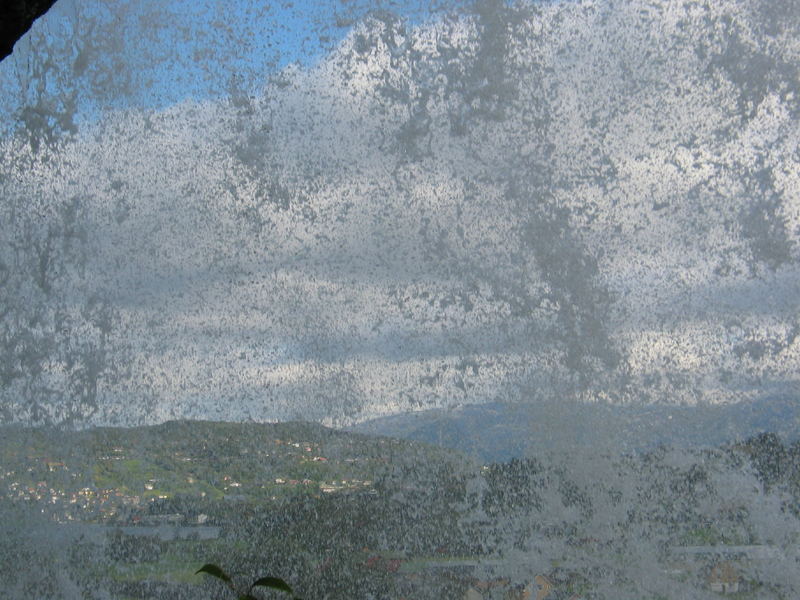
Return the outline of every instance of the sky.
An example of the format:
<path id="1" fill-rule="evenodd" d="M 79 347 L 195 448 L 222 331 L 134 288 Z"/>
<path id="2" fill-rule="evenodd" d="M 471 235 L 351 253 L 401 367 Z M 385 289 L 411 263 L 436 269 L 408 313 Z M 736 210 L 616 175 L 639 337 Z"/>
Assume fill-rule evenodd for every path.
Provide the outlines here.
<path id="1" fill-rule="evenodd" d="M 614 4 L 601 0 L 538 4 L 487 2 L 402 12 L 400 21 L 369 3 L 330 3 L 308 15 L 301 2 L 268 13 L 261 2 L 210 5 L 159 3 L 59 3 L 0 67 L 3 136 L 0 140 L 0 266 L 3 363 L 0 417 L 4 422 L 140 424 L 185 417 L 265 421 L 303 418 L 340 426 L 383 415 L 496 401 L 531 402 L 564 398 L 579 402 L 718 404 L 796 395 L 800 354 L 800 190 L 796 21 L 779 17 L 754 0 L 700 7 L 671 0 Z"/>
<path id="2" fill-rule="evenodd" d="M 58 56 L 46 84 L 54 90 L 59 86 L 78 87 L 76 121 L 93 120 L 103 111 L 113 108 L 163 108 L 187 99 L 219 98 L 233 91 L 251 94 L 261 91 L 268 78 L 290 63 L 308 67 L 337 45 L 357 21 L 369 13 L 391 13 L 413 26 L 438 13 L 453 2 L 377 0 L 294 2 L 256 2 L 244 0 L 223 3 L 186 0 L 162 2 L 83 0 L 60 0 L 44 18 L 38 20 L 30 32 L 17 45 L 15 55 L 0 64 L 0 83 L 5 91 L 2 110 L 6 115 L 18 108 L 20 98 L 31 98 L 26 79 L 36 77 L 28 57 L 31 53 Z"/>

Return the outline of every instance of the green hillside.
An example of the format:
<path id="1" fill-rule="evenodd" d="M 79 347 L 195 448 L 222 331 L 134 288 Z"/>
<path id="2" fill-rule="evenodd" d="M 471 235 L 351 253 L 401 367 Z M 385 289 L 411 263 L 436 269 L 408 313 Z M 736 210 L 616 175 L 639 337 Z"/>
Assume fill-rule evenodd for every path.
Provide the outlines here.
<path id="1" fill-rule="evenodd" d="M 244 579 L 266 574 L 280 574 L 305 598 L 463 598 L 469 589 L 484 586 L 485 597 L 518 598 L 535 575 L 546 574 L 565 594 L 597 599 L 618 597 L 619 589 L 636 598 L 667 597 L 676 586 L 694 590 L 696 598 L 714 598 L 708 578 L 716 565 L 729 561 L 741 582 L 740 598 L 791 598 L 791 579 L 776 577 L 776 564 L 794 565 L 800 546 L 799 501 L 800 445 L 787 445 L 775 434 L 762 434 L 735 446 L 701 450 L 659 448 L 638 454 L 612 455 L 578 449 L 570 455 L 555 452 L 483 466 L 456 452 L 422 443 L 340 432 L 309 423 L 252 424 L 174 422 L 152 427 L 64 432 L 40 429 L 4 428 L 0 443 L 0 566 L 14 592 L 10 597 L 215 598 L 214 584 L 192 574 L 202 563 L 215 562 Z M 72 595 L 58 587 L 70 581 Z"/>
<path id="2" fill-rule="evenodd" d="M 292 496 L 374 492 L 375 482 L 390 470 L 388 465 L 409 462 L 429 464 L 463 462 L 457 454 L 424 444 L 338 432 L 310 423 L 242 424 L 207 422 L 169 422 L 158 426 L 134 428 L 102 428 L 72 433 L 42 429 L 9 428 L 0 443 L 6 497 L 47 500 L 57 520 L 125 520 L 155 503 L 160 505 L 202 501 L 213 509 L 213 500 L 249 503 L 279 501 Z M 76 505 L 84 507 L 83 514 L 77 515 Z"/>

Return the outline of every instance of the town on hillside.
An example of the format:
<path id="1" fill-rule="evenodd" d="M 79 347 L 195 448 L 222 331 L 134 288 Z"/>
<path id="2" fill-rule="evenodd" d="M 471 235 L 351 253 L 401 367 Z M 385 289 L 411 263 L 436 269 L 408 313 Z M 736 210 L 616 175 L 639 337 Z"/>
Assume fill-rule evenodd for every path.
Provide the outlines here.
<path id="1" fill-rule="evenodd" d="M 193 571 L 209 561 L 249 575 L 284 574 L 305 597 L 349 597 L 574 600 L 611 598 L 615 590 L 668 598 L 691 592 L 697 597 L 783 598 L 794 580 L 775 575 L 780 564 L 790 570 L 797 562 L 800 543 L 800 448 L 767 433 L 733 446 L 693 451 L 663 448 L 639 455 L 576 457 L 541 456 L 484 465 L 453 451 L 421 443 L 334 431 L 315 425 L 294 423 L 271 425 L 179 422 L 135 430 L 98 429 L 71 433 L 12 428 L 0 439 L 0 561 L 17 589 L 34 593 L 46 580 L 59 581 L 66 571 L 80 574 L 74 586 L 114 598 L 193 597 L 215 585 Z M 22 556 L 37 569 L 14 568 L 16 556 Z M 587 475 L 579 477 L 575 461 L 580 461 Z"/>

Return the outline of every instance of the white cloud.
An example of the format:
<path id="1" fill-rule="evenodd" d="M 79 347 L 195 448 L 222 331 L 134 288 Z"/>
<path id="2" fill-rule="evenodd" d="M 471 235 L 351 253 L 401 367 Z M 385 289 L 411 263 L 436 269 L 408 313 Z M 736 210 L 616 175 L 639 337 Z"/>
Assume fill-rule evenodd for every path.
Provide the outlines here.
<path id="1" fill-rule="evenodd" d="M 792 96 L 766 90 L 751 117 L 740 113 L 737 79 L 696 49 L 719 53 L 718 33 L 685 18 L 683 5 L 665 0 L 657 17 L 640 16 L 635 5 L 610 13 L 594 2 L 547 5 L 539 13 L 510 12 L 503 58 L 472 16 L 434 22 L 400 32 L 377 20 L 358 25 L 333 53 L 308 70 L 289 67 L 265 87 L 261 96 L 235 102 L 186 102 L 159 112 L 132 110 L 111 113 L 54 148 L 32 152 L 20 137 L 2 140 L 4 216 L 17 229 L 4 231 L 3 260 L 10 264 L 13 239 L 27 223 L 57 223 L 64 244 L 71 219 L 84 229 L 85 256 L 65 258 L 59 291 L 79 300 L 98 294 L 115 307 L 118 319 L 108 341 L 109 360 L 119 362 L 118 375 L 102 380 L 99 419 L 154 420 L 177 416 L 272 419 L 304 415 L 330 423 L 428 407 L 513 398 L 533 388 L 541 398 L 569 393 L 588 399 L 722 402 L 791 385 L 800 363 L 794 332 L 798 249 L 797 122 L 791 111 Z M 767 44 L 745 27 L 742 42 L 755 55 Z M 710 19 L 729 13 L 747 19 L 733 4 L 708 8 Z M 742 332 L 737 342 L 730 333 L 733 321 Z M 80 209 L 69 218 L 69 201 Z"/>

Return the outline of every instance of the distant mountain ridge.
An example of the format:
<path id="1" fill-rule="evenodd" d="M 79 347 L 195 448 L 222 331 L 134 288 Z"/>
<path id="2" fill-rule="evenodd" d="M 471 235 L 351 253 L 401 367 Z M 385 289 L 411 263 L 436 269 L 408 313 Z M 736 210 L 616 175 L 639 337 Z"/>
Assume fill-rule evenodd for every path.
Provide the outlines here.
<path id="1" fill-rule="evenodd" d="M 355 426 L 353 431 L 426 442 L 462 451 L 485 462 L 502 462 L 550 450 L 559 450 L 605 448 L 627 451 L 643 450 L 660 445 L 683 447 L 704 447 L 736 442 L 762 432 L 774 432 L 790 442 L 800 438 L 800 402 L 796 397 L 783 396 L 764 400 L 725 405 L 693 406 L 670 406 L 664 405 L 632 406 L 546 402 L 519 404 L 497 402 L 459 407 L 451 410 L 431 410 L 374 419 Z"/>

